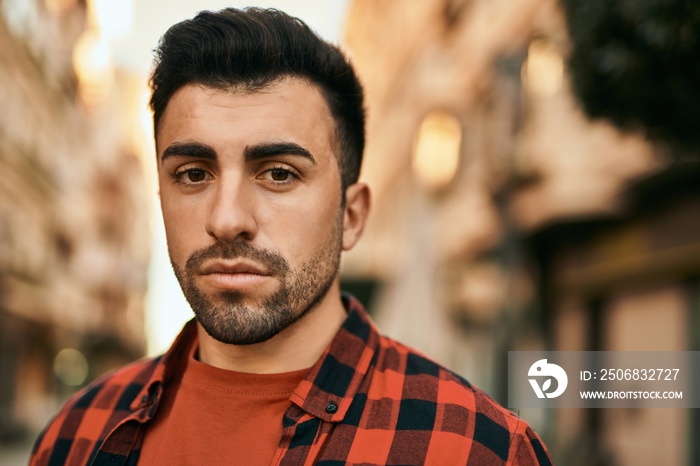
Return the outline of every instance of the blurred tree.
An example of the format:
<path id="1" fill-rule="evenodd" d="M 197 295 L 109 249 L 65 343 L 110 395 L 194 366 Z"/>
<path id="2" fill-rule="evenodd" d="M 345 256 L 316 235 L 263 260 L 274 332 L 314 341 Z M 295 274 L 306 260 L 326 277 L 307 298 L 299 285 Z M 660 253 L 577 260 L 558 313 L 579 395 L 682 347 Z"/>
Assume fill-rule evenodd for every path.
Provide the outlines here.
<path id="1" fill-rule="evenodd" d="M 697 117 L 700 106 L 700 3 L 696 0 L 562 0 L 572 43 L 568 64 L 575 92 L 587 114 L 593 118 L 607 118 L 624 130 L 643 131 L 653 141 L 667 145 L 677 154 L 699 153 L 700 145 Z"/>

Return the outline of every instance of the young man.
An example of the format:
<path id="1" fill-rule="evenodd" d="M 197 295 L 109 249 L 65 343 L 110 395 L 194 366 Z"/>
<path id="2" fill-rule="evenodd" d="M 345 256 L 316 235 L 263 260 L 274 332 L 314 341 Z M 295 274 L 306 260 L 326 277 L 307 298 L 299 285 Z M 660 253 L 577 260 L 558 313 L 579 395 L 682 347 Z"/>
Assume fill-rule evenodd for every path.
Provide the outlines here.
<path id="1" fill-rule="evenodd" d="M 37 439 L 31 465 L 316 464 L 516 464 L 520 465 L 551 464 L 544 445 L 528 425 L 461 378 L 401 344 L 379 335 L 359 302 L 340 293 L 338 274 L 341 250 L 350 250 L 361 236 L 371 200 L 367 186 L 357 182 L 364 143 L 363 92 L 353 70 L 339 50 L 315 36 L 303 23 L 276 10 L 229 10 L 206 12 L 172 27 L 160 41 L 151 85 L 161 199 L 172 265 L 195 316 L 163 357 L 136 363 L 96 381 L 70 401 Z"/>

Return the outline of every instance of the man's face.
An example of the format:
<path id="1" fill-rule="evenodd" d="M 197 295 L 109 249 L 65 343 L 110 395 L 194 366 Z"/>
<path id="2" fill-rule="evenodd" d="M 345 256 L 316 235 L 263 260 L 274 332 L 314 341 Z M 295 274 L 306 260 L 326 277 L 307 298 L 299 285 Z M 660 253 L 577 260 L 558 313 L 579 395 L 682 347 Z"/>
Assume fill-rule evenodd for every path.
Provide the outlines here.
<path id="1" fill-rule="evenodd" d="M 316 86 L 299 79 L 286 78 L 256 92 L 222 91 L 196 85 L 186 85 L 173 95 L 160 121 L 156 136 L 161 201 L 171 261 L 181 286 L 201 325 L 214 339 L 231 344 L 250 344 L 265 341 L 287 327 L 322 300 L 337 276 L 342 241 L 343 219 L 339 170 L 335 152 L 334 123 L 322 94 Z"/>

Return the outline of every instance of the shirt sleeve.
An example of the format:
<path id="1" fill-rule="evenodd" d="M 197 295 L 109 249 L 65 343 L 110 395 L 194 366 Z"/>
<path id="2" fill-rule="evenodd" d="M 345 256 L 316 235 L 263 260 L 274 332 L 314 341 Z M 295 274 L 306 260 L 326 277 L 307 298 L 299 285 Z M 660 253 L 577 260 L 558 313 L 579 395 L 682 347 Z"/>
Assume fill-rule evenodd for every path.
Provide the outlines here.
<path id="1" fill-rule="evenodd" d="M 552 466 L 553 462 L 543 442 L 534 430 L 528 425 L 524 421 L 520 421 L 520 425 L 516 432 L 510 451 L 508 466 Z"/>

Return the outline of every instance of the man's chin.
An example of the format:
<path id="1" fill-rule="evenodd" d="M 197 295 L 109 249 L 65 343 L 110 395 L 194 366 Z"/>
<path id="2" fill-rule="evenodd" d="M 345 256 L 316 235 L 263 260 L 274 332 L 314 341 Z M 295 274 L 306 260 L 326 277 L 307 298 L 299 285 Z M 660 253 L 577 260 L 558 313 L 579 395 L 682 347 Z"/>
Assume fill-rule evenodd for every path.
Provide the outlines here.
<path id="1" fill-rule="evenodd" d="M 264 334 L 249 335 L 243 334 L 232 334 L 210 329 L 203 325 L 203 327 L 209 336 L 219 342 L 227 345 L 242 346 L 250 346 L 267 342 L 279 333 L 279 332 Z"/>
<path id="2" fill-rule="evenodd" d="M 264 311 L 260 310 L 256 312 L 249 309 L 229 310 L 225 312 L 233 315 L 223 316 L 217 312 L 209 313 L 196 312 L 197 321 L 210 337 L 222 343 L 232 345 L 252 345 L 266 342 L 271 339 L 298 320 L 288 312 L 274 316 L 264 315 Z"/>

